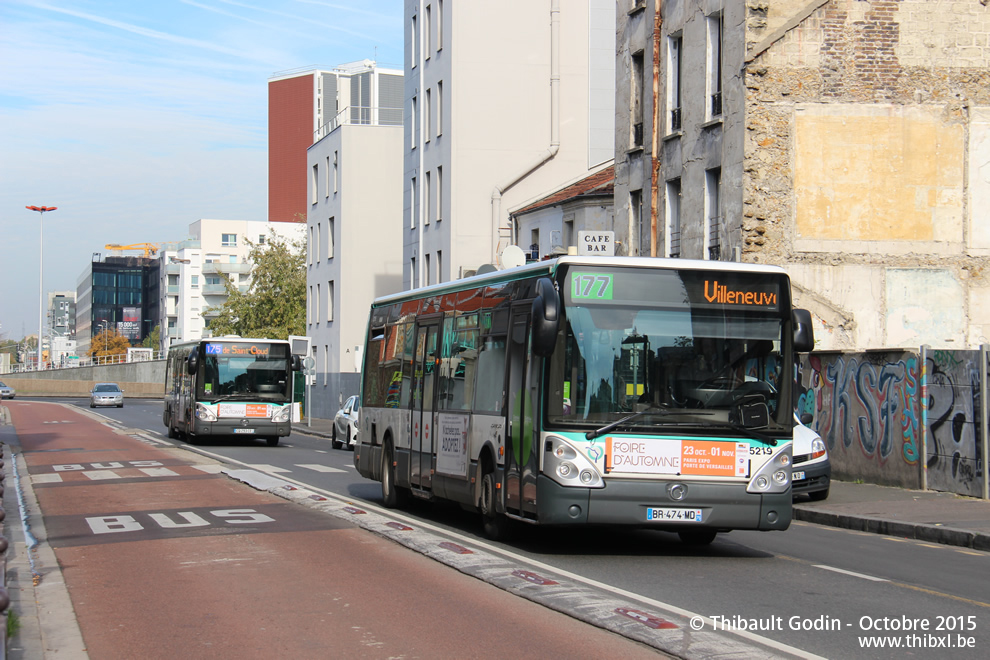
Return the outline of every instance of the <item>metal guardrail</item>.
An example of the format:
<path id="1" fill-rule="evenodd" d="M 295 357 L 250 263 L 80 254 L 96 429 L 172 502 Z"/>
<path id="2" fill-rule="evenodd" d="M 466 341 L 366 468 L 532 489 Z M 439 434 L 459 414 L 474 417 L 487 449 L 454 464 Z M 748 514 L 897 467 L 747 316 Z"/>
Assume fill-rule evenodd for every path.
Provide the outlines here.
<path id="1" fill-rule="evenodd" d="M 43 365 L 39 368 L 33 364 L 14 364 L 8 373 L 29 373 L 33 372 L 96 366 L 123 364 L 160 360 L 165 359 L 166 355 L 164 351 L 154 351 L 150 358 L 142 355 L 139 359 L 128 359 L 128 354 L 118 354 L 114 355 L 83 358 L 56 365 Z"/>

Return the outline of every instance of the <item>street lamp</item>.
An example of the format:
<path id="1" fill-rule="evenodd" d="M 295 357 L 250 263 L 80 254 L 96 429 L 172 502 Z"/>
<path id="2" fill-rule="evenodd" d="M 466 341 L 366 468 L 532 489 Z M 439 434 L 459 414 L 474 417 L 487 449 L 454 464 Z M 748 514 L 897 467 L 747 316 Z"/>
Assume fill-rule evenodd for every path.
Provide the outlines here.
<path id="1" fill-rule="evenodd" d="M 57 207 L 35 206 L 26 206 L 25 208 L 39 213 L 41 217 L 40 227 L 39 264 L 39 293 L 40 297 L 39 318 L 38 357 L 37 369 L 41 371 L 43 359 L 42 358 L 44 306 L 43 275 L 43 216 L 45 212 L 57 210 Z"/>

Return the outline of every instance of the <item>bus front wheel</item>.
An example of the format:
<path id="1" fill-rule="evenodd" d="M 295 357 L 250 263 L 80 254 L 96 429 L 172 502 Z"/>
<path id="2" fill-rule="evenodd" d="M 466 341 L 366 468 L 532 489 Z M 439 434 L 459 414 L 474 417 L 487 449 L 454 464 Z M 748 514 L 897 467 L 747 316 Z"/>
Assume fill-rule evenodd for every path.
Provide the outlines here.
<path id="1" fill-rule="evenodd" d="M 266 438 L 267 445 L 270 447 L 274 447 L 278 445 L 279 443 L 279 437 L 275 436 L 270 437 Z"/>
<path id="2" fill-rule="evenodd" d="M 395 473 L 395 463 L 391 444 L 386 444 L 382 453 L 382 464 L 381 473 L 382 493 L 384 504 L 387 508 L 398 508 L 405 503 L 405 499 L 406 491 L 396 486 Z"/>
<path id="3" fill-rule="evenodd" d="M 510 532 L 510 520 L 503 514 L 498 513 L 496 504 L 497 498 L 497 492 L 495 473 L 490 467 L 486 467 L 481 477 L 480 488 L 479 507 L 481 512 L 485 534 L 492 540 L 506 540 Z"/>
<path id="4" fill-rule="evenodd" d="M 678 532 L 680 539 L 684 544 L 692 546 L 703 546 L 711 544 L 716 537 L 717 532 L 709 530 L 697 530 L 695 531 L 686 531 Z"/>

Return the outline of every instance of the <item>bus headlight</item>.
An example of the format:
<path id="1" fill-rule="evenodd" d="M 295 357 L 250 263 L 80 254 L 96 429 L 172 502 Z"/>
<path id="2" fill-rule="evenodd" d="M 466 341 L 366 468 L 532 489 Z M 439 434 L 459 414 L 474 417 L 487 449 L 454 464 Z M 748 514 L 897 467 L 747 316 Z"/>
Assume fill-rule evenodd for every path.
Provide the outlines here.
<path id="1" fill-rule="evenodd" d="M 597 467 L 582 453 L 578 451 L 564 439 L 556 436 L 547 436 L 544 440 L 543 473 L 562 486 L 597 488 L 604 488 L 604 482 Z"/>
<path id="2" fill-rule="evenodd" d="M 791 484 L 790 473 L 790 468 L 792 461 L 792 445 L 789 443 L 783 447 L 779 448 L 772 456 L 752 477 L 747 487 L 747 493 L 761 493 L 774 494 L 783 493 L 790 489 Z"/>
<path id="3" fill-rule="evenodd" d="M 271 422 L 276 423 L 281 423 L 289 421 L 291 412 L 291 407 L 287 405 L 277 409 L 271 418 Z"/>
<path id="4" fill-rule="evenodd" d="M 196 403 L 196 418 L 202 421 L 213 422 L 217 421 L 217 415 L 202 403 Z"/>

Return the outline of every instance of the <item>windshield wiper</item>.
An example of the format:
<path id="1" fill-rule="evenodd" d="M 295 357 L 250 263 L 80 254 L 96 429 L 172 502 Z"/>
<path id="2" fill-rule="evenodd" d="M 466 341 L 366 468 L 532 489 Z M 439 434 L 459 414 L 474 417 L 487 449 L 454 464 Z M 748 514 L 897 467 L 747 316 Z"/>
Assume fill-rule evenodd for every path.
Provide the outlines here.
<path id="1" fill-rule="evenodd" d="M 233 401 L 246 398 L 247 399 L 254 399 L 258 398 L 257 395 L 249 393 L 231 393 L 233 394 L 221 395 L 211 400 L 213 404 L 223 401 Z"/>
<path id="2" fill-rule="evenodd" d="M 769 446 L 777 446 L 777 439 L 755 430 L 733 422 L 725 421 L 727 422 L 709 423 L 703 423 L 696 425 L 705 428 L 722 428 L 727 427 L 737 431 L 749 437 L 757 440 Z"/>
<path id="3" fill-rule="evenodd" d="M 672 414 L 671 411 L 662 406 L 652 405 L 644 410 L 635 412 L 607 425 L 595 430 L 587 432 L 585 435 L 586 439 L 592 440 L 639 417 L 649 413 L 654 413 L 662 416 Z M 708 416 L 714 414 L 710 412 L 696 411 L 691 410 L 684 413 L 684 414 Z"/>

